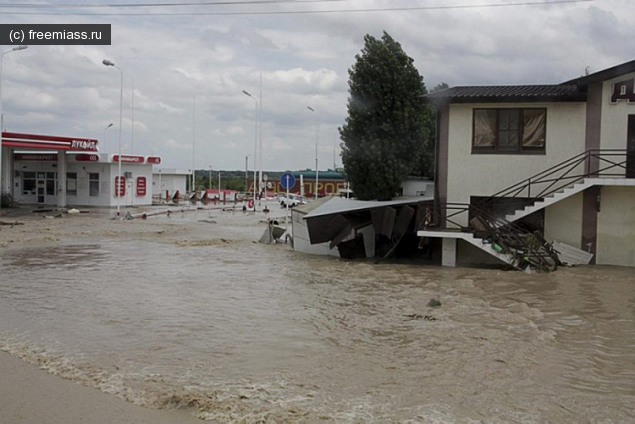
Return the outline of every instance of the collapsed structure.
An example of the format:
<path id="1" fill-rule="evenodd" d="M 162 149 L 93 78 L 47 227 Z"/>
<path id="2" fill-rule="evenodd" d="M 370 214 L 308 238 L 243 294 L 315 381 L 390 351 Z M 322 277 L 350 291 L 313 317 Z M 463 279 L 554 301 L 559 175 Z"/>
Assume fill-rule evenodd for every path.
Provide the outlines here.
<path id="1" fill-rule="evenodd" d="M 396 253 L 400 248 L 411 252 L 416 251 L 419 241 L 415 231 L 429 218 L 432 207 L 432 197 L 419 197 L 390 201 L 366 201 L 352 200 L 336 197 L 322 199 L 294 209 L 292 213 L 292 222 L 294 250 L 306 253 L 328 254 L 345 258 L 385 258 Z"/>

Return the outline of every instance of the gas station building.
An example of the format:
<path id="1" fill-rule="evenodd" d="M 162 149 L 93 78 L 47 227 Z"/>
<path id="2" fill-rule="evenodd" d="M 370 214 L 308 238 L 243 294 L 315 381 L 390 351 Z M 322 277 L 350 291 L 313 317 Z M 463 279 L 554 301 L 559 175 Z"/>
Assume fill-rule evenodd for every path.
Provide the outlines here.
<path id="1" fill-rule="evenodd" d="M 98 140 L 93 139 L 4 132 L 2 136 L 2 161 L 0 187 L 2 193 L 10 193 L 17 203 L 28 204 L 55 205 L 59 207 L 74 206 L 95 206 L 106 207 L 123 206 L 152 205 L 152 167 L 161 163 L 161 158 L 154 156 L 120 155 L 104 154 L 98 153 Z M 121 159 L 121 176 L 118 176 L 118 168 Z"/>

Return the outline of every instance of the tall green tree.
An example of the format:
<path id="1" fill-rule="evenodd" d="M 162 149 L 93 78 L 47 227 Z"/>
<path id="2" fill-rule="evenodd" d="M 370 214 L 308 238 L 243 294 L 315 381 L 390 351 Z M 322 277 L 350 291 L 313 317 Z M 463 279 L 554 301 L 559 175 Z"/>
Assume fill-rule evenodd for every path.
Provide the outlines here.
<path id="1" fill-rule="evenodd" d="M 339 130 L 342 142 L 342 160 L 356 197 L 365 200 L 389 200 L 398 193 L 400 184 L 409 174 L 432 175 L 433 154 L 434 148 L 430 135 L 433 124 L 430 110 L 419 98 L 427 93 L 422 77 L 414 66 L 413 61 L 403 50 L 400 44 L 385 32 L 380 40 L 368 34 L 364 38 L 365 44 L 360 54 L 356 55 L 356 61 L 349 71 L 349 85 L 348 116 L 343 126 Z"/>

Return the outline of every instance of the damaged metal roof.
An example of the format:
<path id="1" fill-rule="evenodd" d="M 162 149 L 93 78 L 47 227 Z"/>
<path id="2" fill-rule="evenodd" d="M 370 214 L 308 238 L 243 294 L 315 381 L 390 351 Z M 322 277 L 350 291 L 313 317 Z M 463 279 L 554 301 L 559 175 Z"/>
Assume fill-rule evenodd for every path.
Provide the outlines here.
<path id="1" fill-rule="evenodd" d="M 417 197 L 388 201 L 365 201 L 348 199 L 337 197 L 333 197 L 328 201 L 320 205 L 304 216 L 303 219 L 309 219 L 321 216 L 344 213 L 359 212 L 367 210 L 389 206 L 394 206 L 412 204 L 429 201 L 433 201 L 434 197 Z"/>
<path id="2" fill-rule="evenodd" d="M 384 232 L 392 234 L 392 230 L 397 216 L 397 209 L 402 209 L 411 206 L 415 207 L 420 204 L 425 203 L 432 204 L 433 197 L 417 197 L 388 201 L 364 201 L 333 197 L 312 210 L 302 218 L 306 220 L 311 244 L 331 242 L 331 249 L 346 238 L 351 231 L 370 225 L 376 226 L 377 233 Z M 408 224 L 413 217 L 411 215 L 408 219 Z M 383 231 L 383 226 L 389 230 Z M 416 210 L 421 214 L 420 208 Z"/>

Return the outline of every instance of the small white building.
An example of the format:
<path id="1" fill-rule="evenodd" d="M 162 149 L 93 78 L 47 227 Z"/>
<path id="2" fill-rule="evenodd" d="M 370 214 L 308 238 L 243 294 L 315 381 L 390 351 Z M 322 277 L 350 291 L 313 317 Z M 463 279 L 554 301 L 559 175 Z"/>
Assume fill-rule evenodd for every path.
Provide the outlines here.
<path id="1" fill-rule="evenodd" d="M 422 177 L 410 176 L 401 182 L 402 194 L 403 197 L 423 197 L 434 196 L 434 182 L 430 179 Z"/>
<path id="2" fill-rule="evenodd" d="M 185 196 L 187 188 L 187 179 L 191 176 L 191 172 L 189 170 L 169 169 L 159 169 L 153 171 L 152 180 L 152 195 L 163 198 L 172 198 L 176 192 L 179 192 L 181 196 Z"/>
<path id="3" fill-rule="evenodd" d="M 116 193 L 114 188 L 119 179 L 117 178 L 119 155 L 113 155 L 93 153 L 77 153 L 60 151 L 39 153 L 17 152 L 13 154 L 13 177 L 12 192 L 15 202 L 27 204 L 57 205 L 60 188 L 65 191 L 66 204 L 72 206 L 90 206 L 115 207 L 118 203 L 122 206 L 141 205 L 152 205 L 152 196 L 148 186 L 152 176 L 152 166 L 162 160 L 158 157 L 122 155 L 121 172 L 122 173 L 120 190 Z M 64 185 L 60 187 L 58 163 L 58 155 L 65 155 L 66 168 Z"/>

